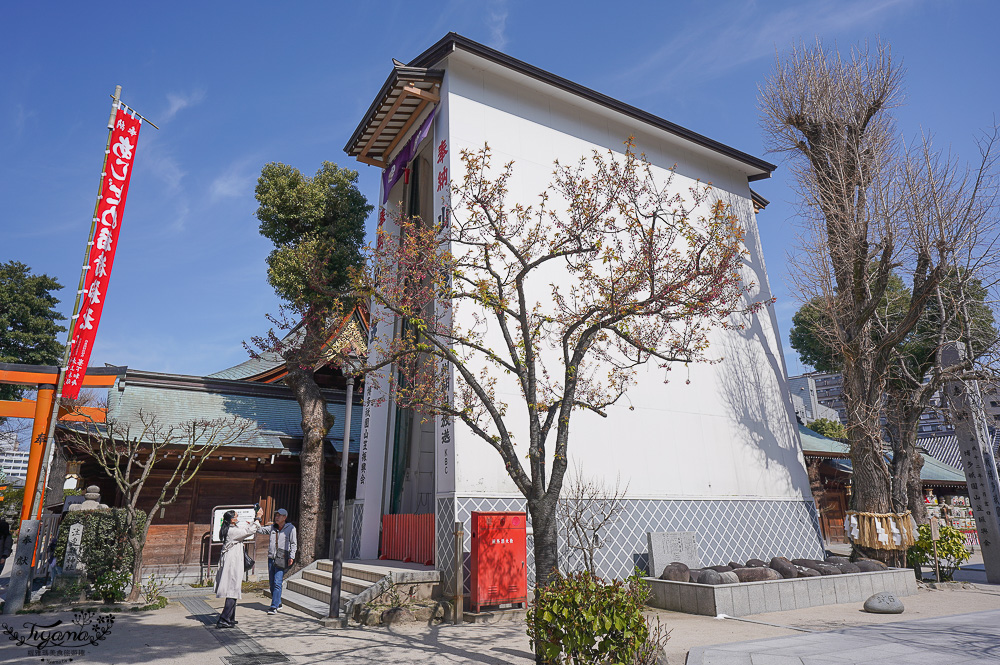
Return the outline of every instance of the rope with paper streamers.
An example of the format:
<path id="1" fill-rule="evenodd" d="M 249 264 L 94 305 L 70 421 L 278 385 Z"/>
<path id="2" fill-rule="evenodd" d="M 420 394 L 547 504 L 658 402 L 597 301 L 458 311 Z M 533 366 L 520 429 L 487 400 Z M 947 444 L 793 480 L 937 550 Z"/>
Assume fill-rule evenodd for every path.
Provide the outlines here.
<path id="1" fill-rule="evenodd" d="M 851 541 L 863 547 L 881 550 L 905 550 L 914 544 L 916 527 L 909 510 L 902 513 L 875 513 L 852 511 L 846 511 L 847 526 L 846 530 Z"/>

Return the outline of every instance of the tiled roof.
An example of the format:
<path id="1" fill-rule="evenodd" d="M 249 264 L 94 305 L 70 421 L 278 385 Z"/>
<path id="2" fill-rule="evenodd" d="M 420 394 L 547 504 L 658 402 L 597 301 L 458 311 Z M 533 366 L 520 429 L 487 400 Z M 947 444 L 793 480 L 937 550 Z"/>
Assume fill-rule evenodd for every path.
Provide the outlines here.
<path id="1" fill-rule="evenodd" d="M 302 437 L 300 409 L 290 390 L 283 386 L 177 375 L 156 374 L 129 370 L 124 379 L 108 390 L 108 419 L 131 426 L 134 432 L 141 426 L 140 413 L 155 413 L 163 425 L 174 425 L 197 420 L 214 420 L 236 416 L 257 423 L 257 432 L 229 445 L 235 446 L 268 449 L 277 452 L 284 450 L 288 439 L 296 440 Z M 334 416 L 335 425 L 328 439 L 338 453 L 342 447 L 345 410 L 343 391 L 324 391 L 328 412 Z M 353 407 L 349 451 L 359 452 L 363 406 L 356 402 Z"/>
<path id="2" fill-rule="evenodd" d="M 917 443 L 925 449 L 931 455 L 941 461 L 955 468 L 962 468 L 961 454 L 955 433 L 947 435 L 919 438 Z M 995 456 L 1000 455 L 1000 430 L 993 433 L 993 447 Z"/>
<path id="3" fill-rule="evenodd" d="M 239 380 L 248 378 L 283 365 L 284 361 L 279 354 L 270 352 L 261 354 L 260 359 L 250 359 L 237 365 L 209 375 L 208 376 L 212 378 L 218 378 L 234 380 Z"/>
<path id="4" fill-rule="evenodd" d="M 839 441 L 823 436 L 802 425 L 799 425 L 800 438 L 802 442 L 803 451 L 821 457 L 825 454 L 835 458 L 830 462 L 836 467 L 848 473 L 852 473 L 852 467 L 850 459 L 846 457 L 850 450 L 848 445 Z M 965 483 L 964 473 L 961 469 L 961 461 L 956 452 L 955 464 L 948 464 L 935 457 L 930 449 L 926 449 L 929 454 L 924 454 L 924 463 L 921 473 L 922 480 L 926 482 L 946 482 Z M 886 458 L 891 460 L 891 453 L 887 453 Z M 923 444 L 927 441 L 923 439 L 917 442 Z M 954 446 L 957 452 L 957 439 Z M 955 436 L 949 437 L 954 440 Z"/>

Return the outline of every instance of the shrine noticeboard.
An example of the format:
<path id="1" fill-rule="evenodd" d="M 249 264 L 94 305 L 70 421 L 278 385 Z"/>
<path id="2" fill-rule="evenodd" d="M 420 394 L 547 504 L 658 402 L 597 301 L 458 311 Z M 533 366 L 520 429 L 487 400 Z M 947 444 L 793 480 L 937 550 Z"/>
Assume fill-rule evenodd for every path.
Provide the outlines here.
<path id="1" fill-rule="evenodd" d="M 88 255 L 88 263 L 80 305 L 74 324 L 70 358 L 63 388 L 63 397 L 70 399 L 77 398 L 85 376 L 107 293 L 135 156 L 141 118 L 131 116 L 124 108 L 118 108 L 111 131 L 108 153 L 102 175 L 100 196 L 94 221 L 95 226 Z"/>

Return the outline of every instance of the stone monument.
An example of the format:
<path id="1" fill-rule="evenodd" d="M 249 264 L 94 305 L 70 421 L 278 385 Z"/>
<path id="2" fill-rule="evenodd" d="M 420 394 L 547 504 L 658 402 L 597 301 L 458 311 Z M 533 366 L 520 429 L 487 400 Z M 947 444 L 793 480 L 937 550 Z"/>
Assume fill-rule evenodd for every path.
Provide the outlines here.
<path id="1" fill-rule="evenodd" d="M 64 574 L 73 575 L 82 571 L 83 565 L 81 560 L 82 554 L 82 539 L 84 528 L 82 523 L 77 523 L 70 526 L 67 544 L 63 562 L 63 568 Z"/>
<path id="2" fill-rule="evenodd" d="M 649 574 L 657 578 L 665 566 L 673 562 L 680 562 L 693 569 L 701 568 L 702 564 L 697 545 L 697 532 L 648 532 Z"/>

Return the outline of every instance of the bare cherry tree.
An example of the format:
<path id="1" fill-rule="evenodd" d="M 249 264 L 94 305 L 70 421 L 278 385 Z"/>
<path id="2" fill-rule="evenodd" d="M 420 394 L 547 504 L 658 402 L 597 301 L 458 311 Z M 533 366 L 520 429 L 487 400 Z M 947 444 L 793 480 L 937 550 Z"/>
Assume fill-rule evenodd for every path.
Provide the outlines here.
<path id="1" fill-rule="evenodd" d="M 607 546 L 606 537 L 607 530 L 619 520 L 626 507 L 624 503 L 628 488 L 627 483 L 623 488 L 617 476 L 613 486 L 598 477 L 588 477 L 581 466 L 577 465 L 568 475 L 565 487 L 557 505 L 557 515 L 566 536 L 565 543 L 574 560 L 582 562 L 582 567 L 594 576 L 598 575 L 596 560 L 597 554 Z"/>
<path id="2" fill-rule="evenodd" d="M 144 547 L 150 527 L 160 509 L 175 503 L 182 487 L 195 478 L 205 461 L 222 446 L 248 442 L 257 433 L 257 423 L 234 416 L 210 420 L 193 420 L 180 424 L 166 424 L 155 414 L 140 411 L 133 422 L 109 420 L 105 424 L 89 420 L 68 432 L 68 444 L 73 451 L 91 456 L 114 482 L 122 496 L 127 516 L 127 537 L 134 554 L 131 590 L 128 601 L 137 601 L 141 593 L 141 575 Z M 140 526 L 137 516 L 141 497 L 145 501 L 153 497 L 144 525 Z M 165 480 L 147 484 L 154 467 L 158 464 L 167 469 Z"/>
<path id="3" fill-rule="evenodd" d="M 630 140 L 623 155 L 597 153 L 570 166 L 557 164 L 552 182 L 534 207 L 507 199 L 513 164 L 492 170 L 489 149 L 461 152 L 464 173 L 451 192 L 452 216 L 441 224 L 399 215 L 400 237 L 380 237 L 361 287 L 372 303 L 373 325 L 400 332 L 388 340 L 376 340 L 370 352 L 370 372 L 393 366 L 388 388 L 398 407 L 450 418 L 497 452 L 512 482 L 525 497 L 533 528 L 536 582 L 546 586 L 558 569 L 557 503 L 566 473 L 572 416 L 582 409 L 602 415 L 633 385 L 636 369 L 650 361 L 666 369 L 675 363 L 711 361 L 706 354 L 711 329 L 741 325 L 740 315 L 757 311 L 768 303 L 753 300 L 741 275 L 744 229 L 726 202 L 704 186 L 692 187 L 686 200 L 671 184 L 669 176 L 660 181 Z M 527 417 L 523 427 L 513 428 L 506 412 L 514 408 Z M 460 306 L 465 318 L 451 316 Z"/>

